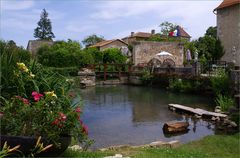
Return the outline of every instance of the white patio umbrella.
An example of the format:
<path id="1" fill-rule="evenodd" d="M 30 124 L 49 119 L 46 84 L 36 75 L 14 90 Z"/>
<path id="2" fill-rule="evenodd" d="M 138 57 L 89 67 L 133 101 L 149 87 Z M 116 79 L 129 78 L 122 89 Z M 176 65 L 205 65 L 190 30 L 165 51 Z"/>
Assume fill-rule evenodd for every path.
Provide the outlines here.
<path id="1" fill-rule="evenodd" d="M 156 56 L 174 56 L 172 54 L 165 51 L 163 51 L 161 52 L 156 54 Z"/>

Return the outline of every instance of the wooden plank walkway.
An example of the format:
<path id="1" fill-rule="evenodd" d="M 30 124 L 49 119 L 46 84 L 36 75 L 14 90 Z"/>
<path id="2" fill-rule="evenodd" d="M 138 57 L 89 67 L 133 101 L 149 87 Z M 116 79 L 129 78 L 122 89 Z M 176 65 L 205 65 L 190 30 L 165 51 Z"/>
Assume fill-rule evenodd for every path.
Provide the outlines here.
<path id="1" fill-rule="evenodd" d="M 205 110 L 197 108 L 193 108 L 177 104 L 170 104 L 168 105 L 170 109 L 175 108 L 176 110 L 180 110 L 188 112 L 202 116 L 212 116 L 222 118 L 226 118 L 227 116 L 226 114 L 216 113 L 217 112 L 212 112 Z"/>

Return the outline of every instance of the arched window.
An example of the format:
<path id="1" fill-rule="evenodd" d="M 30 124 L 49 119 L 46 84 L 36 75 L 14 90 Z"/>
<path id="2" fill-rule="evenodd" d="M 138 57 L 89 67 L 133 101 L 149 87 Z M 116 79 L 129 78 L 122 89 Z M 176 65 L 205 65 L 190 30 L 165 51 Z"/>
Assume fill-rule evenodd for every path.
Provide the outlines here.
<path id="1" fill-rule="evenodd" d="M 175 65 L 175 63 L 172 59 L 168 58 L 164 60 L 162 66 L 165 67 L 174 67 Z"/>
<path id="2" fill-rule="evenodd" d="M 156 67 L 160 67 L 161 65 L 161 61 L 158 59 L 154 58 L 152 59 L 148 62 L 148 66 L 150 67 L 154 67 L 152 66 Z"/>

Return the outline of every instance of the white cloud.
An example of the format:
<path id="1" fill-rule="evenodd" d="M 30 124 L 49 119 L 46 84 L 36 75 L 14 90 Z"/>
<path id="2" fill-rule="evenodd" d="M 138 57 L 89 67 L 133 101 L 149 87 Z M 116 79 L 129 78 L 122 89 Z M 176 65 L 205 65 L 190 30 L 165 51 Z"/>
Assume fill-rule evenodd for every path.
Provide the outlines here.
<path id="1" fill-rule="evenodd" d="M 100 5 L 101 6 L 96 7 L 97 12 L 94 13 L 90 15 L 91 18 L 98 19 L 110 19 L 126 17 L 139 15 L 158 9 L 159 4 L 164 4 L 168 2 L 164 1 L 122 1 L 107 1 Z"/>
<path id="2" fill-rule="evenodd" d="M 34 2 L 31 0 L 1 0 L 1 9 L 6 10 L 23 10 L 28 9 L 34 6 Z"/>
<path id="3" fill-rule="evenodd" d="M 66 30 L 74 32 L 81 33 L 88 31 L 97 29 L 97 26 L 93 25 L 94 24 L 89 24 L 75 23 L 71 23 L 66 26 Z"/>
<path id="4" fill-rule="evenodd" d="M 215 7 L 219 5 L 221 1 L 126 1 L 109 1 L 103 3 L 99 6 L 95 8 L 97 11 L 89 16 L 94 19 L 99 19 L 111 21 L 115 19 L 131 20 L 135 18 L 139 18 L 139 20 L 145 21 L 144 18 L 148 17 L 146 21 L 150 19 L 155 20 L 157 25 L 164 21 L 167 21 L 181 25 L 193 38 L 197 38 L 203 35 L 206 29 L 210 26 L 216 26 L 216 17 L 212 12 Z M 140 30 L 135 28 L 136 30 L 123 31 L 117 35 L 124 35 L 128 32 Z M 151 28 L 146 26 L 145 28 Z M 149 32 L 149 30 L 146 31 Z"/>

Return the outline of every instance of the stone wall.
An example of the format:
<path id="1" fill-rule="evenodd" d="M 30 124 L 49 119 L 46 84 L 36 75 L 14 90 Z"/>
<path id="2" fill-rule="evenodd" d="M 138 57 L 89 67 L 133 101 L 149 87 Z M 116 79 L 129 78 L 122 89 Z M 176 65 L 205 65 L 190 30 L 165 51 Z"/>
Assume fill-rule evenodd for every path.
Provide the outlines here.
<path id="1" fill-rule="evenodd" d="M 44 45 L 48 45 L 50 46 L 54 44 L 54 42 L 50 40 L 29 40 L 27 47 L 27 49 L 32 55 L 36 55 L 37 52 L 40 47 Z"/>
<path id="2" fill-rule="evenodd" d="M 233 6 L 232 6 L 222 9 L 217 10 L 217 34 L 221 41 L 223 46 L 224 46 L 225 53 L 222 59 L 228 62 L 235 62 L 236 67 L 237 66 L 240 66 L 240 19 L 240 4 L 238 4 Z"/>
<path id="3" fill-rule="evenodd" d="M 79 85 L 81 87 L 87 87 L 94 86 L 96 85 L 95 81 L 96 83 L 96 76 L 94 71 L 93 73 L 93 71 L 89 69 L 84 68 L 78 72 L 78 78 L 77 83 L 78 81 L 77 85 Z"/>
<path id="4" fill-rule="evenodd" d="M 170 59 L 173 59 L 175 63 L 176 66 L 183 66 L 184 53 L 183 46 L 178 42 L 162 42 L 144 41 L 134 42 L 133 53 L 133 61 L 134 65 L 136 65 L 140 63 L 148 63 L 152 58 L 156 57 L 156 54 L 162 52 L 160 51 L 165 51 L 170 53 L 174 56 Z"/>

